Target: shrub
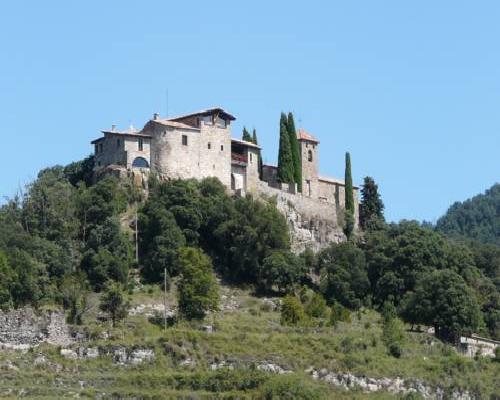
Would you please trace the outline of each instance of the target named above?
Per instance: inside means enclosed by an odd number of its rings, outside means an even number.
[[[349,310],[338,303],[336,303],[332,306],[331,310],[330,319],[330,323],[332,326],[336,326],[338,322],[343,322],[350,323],[351,321],[351,317],[350,312]]]
[[[398,342],[394,342],[390,344],[388,348],[389,354],[396,358],[400,358],[402,354],[402,348],[400,343]]]
[[[308,316],[318,318],[324,318],[327,313],[327,305],[325,299],[319,293],[315,293],[305,307],[305,311]]]
[[[181,273],[181,277],[178,287],[178,302],[180,315],[188,320],[197,319],[203,319],[207,311],[214,311],[218,308],[219,300],[219,289],[210,258],[203,253],[200,249],[187,247],[179,249],[178,265],[178,269]]]
[[[270,379],[262,386],[261,393],[261,398],[268,400],[275,399],[280,399],[285,400],[289,399],[318,400],[329,398],[325,389],[318,384],[306,378],[292,374],[274,376]]]
[[[305,313],[304,308],[302,304],[299,299],[294,296],[287,296],[282,300],[281,311],[281,317],[280,321],[281,325],[292,326],[297,326],[304,322],[305,318]]]

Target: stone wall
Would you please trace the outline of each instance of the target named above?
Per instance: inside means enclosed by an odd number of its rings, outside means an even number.
[[[57,345],[66,345],[71,343],[71,336],[67,325],[65,321],[65,316],[63,312],[55,311],[50,311],[37,313],[31,308],[27,307],[9,311],[0,311],[0,347],[15,348],[25,348],[45,342]]]
[[[292,194],[269,186],[266,182],[260,181],[258,188],[258,197],[265,199],[275,198],[278,210],[285,216],[289,226],[293,252],[299,253],[309,247],[314,251],[318,251],[332,243],[338,243],[346,239],[339,224],[339,218],[334,204],[328,203],[299,194]]]
[[[217,177],[226,187],[230,187],[231,181],[231,145],[230,128],[220,128],[215,125],[207,125],[201,123],[201,128],[176,128],[163,126],[159,124],[154,124],[154,128],[151,133],[153,135],[151,161],[152,171],[169,178],[187,179],[191,178],[202,179],[206,177]],[[183,144],[183,136],[186,136],[187,144]]]

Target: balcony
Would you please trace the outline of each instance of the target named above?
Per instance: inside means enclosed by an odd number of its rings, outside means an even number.
[[[231,159],[233,164],[236,164],[246,166],[248,162],[247,156],[239,153],[236,153],[232,152],[231,155]]]

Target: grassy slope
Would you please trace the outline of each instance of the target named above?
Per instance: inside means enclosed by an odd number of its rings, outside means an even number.
[[[351,324],[340,323],[336,328],[286,328],[279,325],[279,312],[262,311],[262,301],[243,292],[224,288],[225,294],[234,296],[240,304],[239,310],[222,312],[206,319],[218,329],[213,333],[203,332],[193,325],[181,324],[164,332],[160,327],[149,323],[144,316],[129,317],[123,326],[113,331],[113,340],[95,341],[87,346],[117,344],[154,348],[156,355],[155,362],[137,367],[121,367],[113,365],[110,358],[105,357],[89,361],[77,361],[62,359],[56,347],[44,346],[27,353],[0,353],[0,364],[8,358],[19,367],[19,371],[0,369],[0,393],[6,395],[12,387],[11,398],[17,398],[22,388],[26,389],[25,395],[34,398],[54,398],[71,397],[78,394],[92,398],[98,393],[126,397],[139,396],[147,398],[183,397],[188,398],[261,398],[264,386],[278,383],[283,379],[296,379],[300,388],[317,394],[319,398],[389,398],[387,392],[369,395],[358,392],[345,392],[314,381],[303,372],[310,366],[374,377],[389,377],[418,378],[434,385],[466,389],[481,393],[483,399],[493,393],[500,394],[500,389],[495,379],[500,375],[500,364],[487,359],[471,360],[459,356],[451,349],[424,333],[408,333],[402,358],[398,359],[388,356],[381,340],[381,329],[378,314],[370,310],[354,316]],[[298,372],[294,377],[274,377],[274,382],[268,382],[271,376],[251,368],[264,361]],[[136,304],[154,300],[160,304],[162,296],[157,290],[150,294],[136,293],[131,301]],[[235,371],[210,371],[210,363],[231,360],[236,366]],[[50,363],[36,368],[32,364],[39,351],[45,354]],[[189,366],[178,365],[188,357],[195,363]],[[56,364],[63,369],[56,373]]]

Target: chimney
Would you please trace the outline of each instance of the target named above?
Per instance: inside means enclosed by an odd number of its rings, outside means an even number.
[[[116,126],[114,123],[111,127],[111,131],[114,132],[116,130]]]
[[[159,114],[158,113],[154,113],[153,118],[153,120],[158,120],[159,118]]]

